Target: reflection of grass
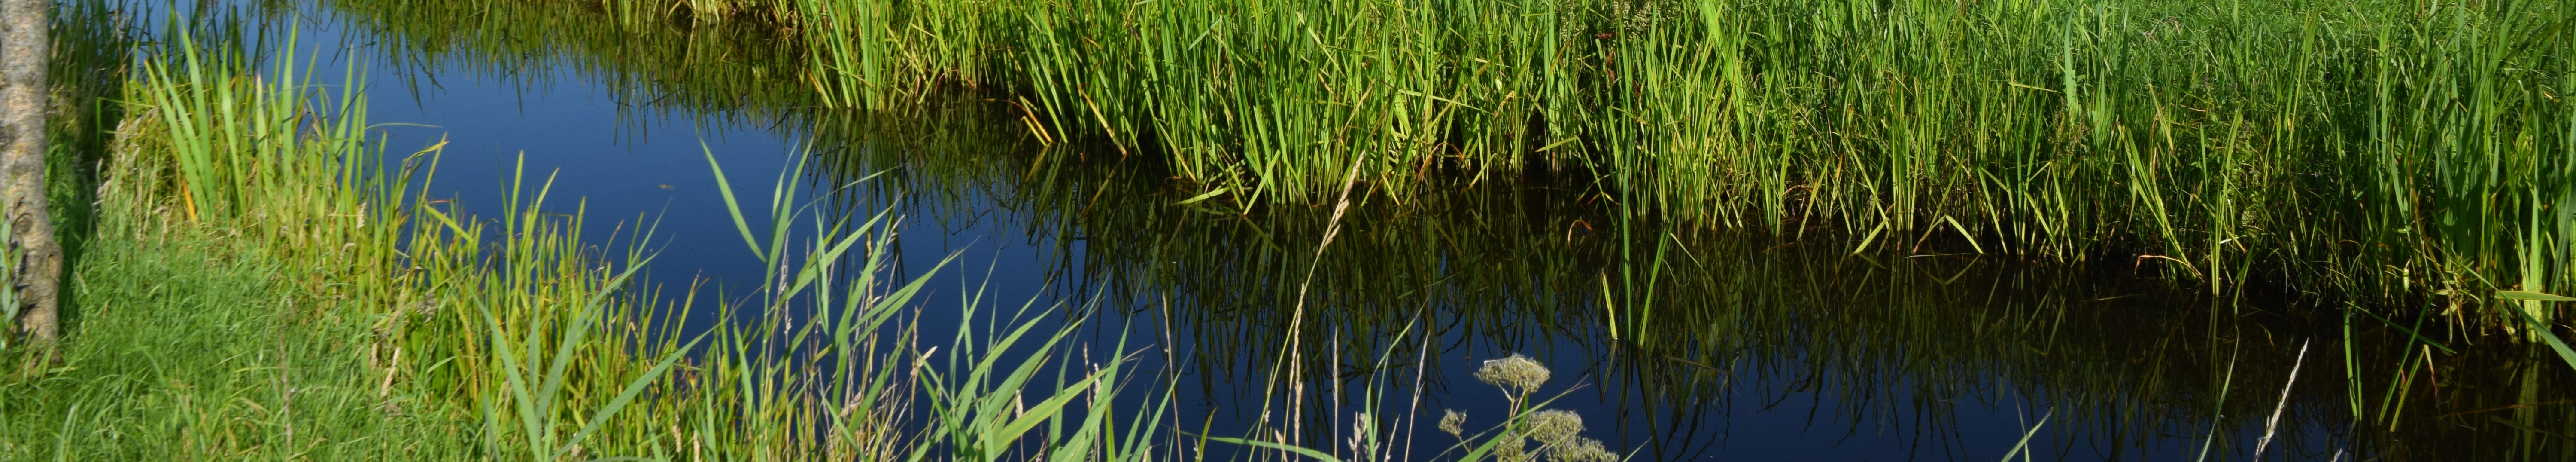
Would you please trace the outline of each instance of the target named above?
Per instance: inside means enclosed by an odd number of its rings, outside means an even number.
[[[1207,387],[1272,386],[1292,330],[1300,330],[1303,377],[1411,381],[1408,365],[1370,367],[1373,352],[1489,346],[1519,351],[1578,348],[1599,363],[1603,393],[1627,406],[1673,406],[1684,421],[1784,397],[1820,394],[1841,419],[1863,425],[1925,425],[1944,436],[1946,423],[1909,418],[1891,408],[1945,416],[2000,386],[2056,408],[2051,434],[2117,438],[2148,434],[2214,435],[2213,453],[2247,453],[2274,400],[2215,396],[2225,387],[2277,388],[2295,361],[2274,344],[2348,339],[2353,357],[2323,370],[2312,353],[2307,372],[2354,370],[2361,377],[2328,387],[2303,378],[2283,435],[2317,445],[2314,429],[2338,428],[2358,401],[2365,419],[2388,422],[2516,404],[2522,389],[2559,397],[2564,365],[2522,361],[2522,346],[2487,341],[2424,313],[2381,322],[2355,311],[2348,338],[2331,317],[2252,291],[2219,301],[2137,275],[2127,261],[2064,265],[1976,255],[1897,257],[1847,255],[1850,241],[1815,235],[1785,243],[1775,236],[1615,218],[1587,194],[1493,184],[1452,187],[1404,201],[1372,197],[1349,209],[1330,248],[1316,249],[1332,214],[1330,208],[1265,207],[1247,211],[1177,204],[1194,194],[1151,179],[1169,176],[1150,165],[1099,161],[1042,163],[1051,153],[997,125],[865,119],[824,131],[835,145],[861,146],[830,158],[833,179],[882,172],[935,221],[991,220],[1006,212],[1025,223],[1030,243],[1055,243],[1053,269],[1087,278],[1074,285],[1172,321]],[[2474,417],[2445,417],[2445,425],[2411,423],[2364,441],[2421,454],[2494,454],[2502,448],[2559,447]],[[1303,441],[1343,441],[1346,416],[1311,406],[1291,413],[1305,420]],[[1290,325],[1298,289],[1309,265],[1325,269],[1314,274],[1305,325]],[[1418,318],[1438,341],[1393,335]],[[2571,410],[2544,407],[2527,422],[2549,422]],[[1687,431],[1686,423],[1645,421],[1654,431]],[[2442,366],[2443,388],[2429,387],[2430,363]],[[1434,354],[1421,367],[1454,361]]]
[[[347,31],[366,34],[389,68],[406,71],[394,74],[418,87],[441,84],[424,71],[451,71],[520,85],[527,92],[548,91],[539,80],[560,73],[577,76],[587,85],[604,90],[606,96],[640,111],[694,110],[706,112],[710,120],[736,114],[769,114],[814,104],[811,86],[797,83],[805,68],[797,60],[803,48],[771,27],[712,20],[693,22],[677,27],[657,16],[630,20],[628,10],[605,11],[600,7],[623,3],[561,1],[323,0]]]

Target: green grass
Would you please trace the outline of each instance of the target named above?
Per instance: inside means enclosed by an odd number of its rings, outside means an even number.
[[[463,423],[450,416],[407,409],[418,405],[413,394],[382,394],[378,380],[387,368],[370,362],[371,318],[341,306],[314,307],[283,282],[288,272],[278,261],[261,258],[217,237],[188,236],[151,240],[101,240],[79,268],[75,296],[85,309],[62,353],[63,361],[43,371],[22,371],[0,386],[7,403],[0,413],[9,444],[0,444],[0,460],[331,460],[335,459],[434,460],[438,454],[469,455],[459,435],[449,432]]]

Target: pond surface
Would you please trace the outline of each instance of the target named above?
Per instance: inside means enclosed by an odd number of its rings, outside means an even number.
[[[1466,411],[1471,429],[1500,423],[1507,395],[1472,376],[1484,361],[1525,353],[1554,370],[1549,407],[1579,412],[1595,437],[1638,460],[1987,460],[2016,452],[2030,460],[2565,460],[2570,451],[2569,370],[2526,346],[2439,338],[2440,346],[2410,342],[2398,323],[2311,308],[2294,289],[2209,294],[2184,282],[2138,279],[2126,260],[2064,264],[1969,253],[1934,240],[1911,254],[1858,254],[1829,228],[1752,230],[1620,219],[1580,185],[1537,179],[1473,181],[1399,201],[1361,191],[1338,219],[1332,204],[1275,204],[1249,209],[1196,201],[1150,158],[1076,146],[1043,146],[989,90],[959,89],[920,95],[917,109],[874,113],[818,110],[804,99],[795,49],[766,32],[705,24],[620,26],[575,2],[504,2],[504,12],[431,2],[341,0],[302,5],[276,18],[299,25],[307,48],[341,51],[364,71],[373,122],[385,125],[389,153],[447,142],[431,193],[492,213],[514,179],[551,183],[555,211],[587,213],[603,243],[620,227],[658,221],[654,280],[669,287],[708,277],[720,286],[756,283],[762,268],[736,234],[707,163],[719,161],[737,189],[758,189],[789,170],[809,185],[838,185],[882,171],[870,184],[808,198],[836,213],[864,216],[888,206],[905,219],[900,251],[905,272],[940,268],[924,322],[959,322],[938,310],[977,292],[1003,306],[1063,306],[1042,316],[1088,322],[1081,342],[1107,351],[1124,339],[1142,367],[1178,390],[1176,427],[1217,436],[1284,435],[1316,448],[1344,447],[1361,415],[1401,433],[1399,460],[1438,460],[1455,439],[1431,428],[1444,409]],[[1208,459],[1276,456],[1212,445]],[[2433,383],[2389,391],[2393,381]]]

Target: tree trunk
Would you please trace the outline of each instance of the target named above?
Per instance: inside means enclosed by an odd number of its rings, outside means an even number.
[[[5,175],[5,188],[0,193],[12,231],[7,241],[21,252],[21,261],[4,263],[17,265],[13,283],[19,288],[20,302],[26,306],[18,321],[34,346],[51,345],[60,335],[57,292],[61,255],[50,224],[46,192],[46,123],[49,89],[46,74],[49,55],[50,0],[0,0],[0,173]]]

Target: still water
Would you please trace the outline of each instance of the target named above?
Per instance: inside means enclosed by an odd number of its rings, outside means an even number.
[[[372,114],[391,153],[446,142],[431,194],[490,214],[513,182],[550,183],[554,212],[586,212],[601,243],[638,224],[655,226],[653,280],[669,288],[709,279],[718,288],[758,283],[763,268],[734,230],[708,163],[719,162],[737,189],[763,189],[781,174],[827,192],[799,197],[826,213],[865,216],[885,209],[902,218],[901,271],[936,278],[921,314],[925,326],[962,322],[952,311],[963,296],[1054,309],[1034,314],[1058,322],[1084,321],[1083,347],[1107,351],[1123,345],[1147,376],[1178,394],[1170,426],[1194,435],[1290,438],[1314,448],[1346,447],[1363,420],[1398,430],[1398,460],[1439,460],[1456,439],[1431,427],[1444,410],[1466,411],[1469,428],[1500,423],[1507,394],[1473,378],[1483,362],[1523,353],[1552,368],[1548,407],[1579,412],[1594,437],[1635,460],[2274,460],[2550,460],[2567,452],[2569,371],[2519,345],[2409,344],[2391,322],[2314,309],[2292,289],[2209,291],[2135,276],[2128,261],[2050,263],[1966,252],[1933,239],[1910,254],[1856,254],[1823,224],[1808,229],[1752,230],[1628,220],[1606,213],[1582,185],[1542,178],[1479,181],[1400,200],[1360,192],[1340,215],[1331,204],[1230,205],[1224,198],[1196,202],[1149,158],[1084,147],[1042,146],[988,90],[958,88],[918,95],[918,109],[871,113],[819,110],[804,101],[793,47],[766,32],[684,22],[653,30],[619,26],[574,2],[519,2],[498,13],[430,2],[340,0],[301,5],[274,17],[297,25],[305,46],[362,69]],[[1274,456],[1210,443],[1208,459]],[[2389,393],[2392,379],[2436,383]],[[2383,401],[2413,395],[2391,418]]]

